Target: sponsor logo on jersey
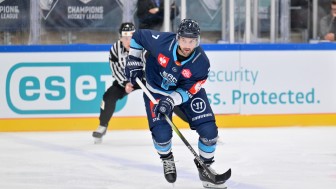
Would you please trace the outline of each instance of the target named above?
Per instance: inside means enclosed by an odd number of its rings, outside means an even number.
[[[194,121],[208,117],[212,117],[214,115],[211,113],[206,113],[208,114],[203,114],[192,118],[192,121]]]
[[[165,72],[160,73],[160,74],[162,77],[163,78],[162,81],[161,87],[166,90],[168,90],[170,86],[176,86],[177,80],[174,76],[174,75],[171,74],[164,71]]]
[[[190,105],[192,110],[193,110],[193,112],[197,113],[201,113],[205,111],[206,107],[206,105],[205,101],[201,98],[197,97],[198,98],[194,98],[191,103]]]
[[[192,75],[191,71],[188,69],[183,69],[181,72],[182,75],[186,78],[190,78]]]
[[[166,67],[168,64],[170,58],[169,58],[164,55],[160,53],[158,56],[158,61],[161,66],[165,68],[166,68]]]
[[[201,80],[203,81],[199,81],[192,86],[189,90],[189,92],[193,95],[194,95],[201,89],[203,84],[204,84],[206,80]]]

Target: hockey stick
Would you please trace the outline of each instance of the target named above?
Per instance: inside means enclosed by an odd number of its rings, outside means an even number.
[[[176,133],[181,139],[194,156],[195,157],[194,161],[198,163],[205,171],[206,176],[216,183],[221,182],[223,183],[231,177],[231,169],[222,174],[215,174],[209,170],[209,169],[200,158],[198,154],[195,151],[190,144],[176,126],[170,119],[166,114],[165,117],[165,118],[168,123]],[[136,78],[136,82],[151,101],[153,104],[157,104],[157,102],[153,96],[144,85],[139,78]]]

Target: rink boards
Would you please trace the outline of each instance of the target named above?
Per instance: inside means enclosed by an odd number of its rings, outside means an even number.
[[[336,125],[336,84],[336,52],[336,45],[331,43],[319,44],[264,44],[242,45],[203,45],[211,63],[211,69],[205,87],[219,127],[248,127],[300,125],[304,126],[315,125]],[[93,130],[98,124],[98,119],[101,96],[110,85],[112,81],[111,73],[108,62],[109,51],[110,45],[54,45],[50,46],[0,46],[0,76],[1,80],[0,115],[0,131],[28,131],[51,130]],[[145,115],[141,91],[137,91],[118,102],[115,115],[111,121],[112,129],[147,129],[147,121]],[[186,123],[176,118],[175,123],[180,127],[188,127]]]

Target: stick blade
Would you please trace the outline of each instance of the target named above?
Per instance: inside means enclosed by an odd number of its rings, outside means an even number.
[[[214,184],[222,184],[226,182],[231,176],[231,169],[227,170],[225,173],[221,174],[219,174],[210,170],[202,161],[203,160],[199,160],[196,158],[195,157],[194,162],[195,164],[198,169],[203,169],[205,174],[204,176],[209,178]],[[202,174],[203,176],[203,173]]]
[[[219,174],[215,175],[215,181],[216,183],[221,182],[225,183],[231,176],[231,169],[228,170],[224,173],[223,174]]]

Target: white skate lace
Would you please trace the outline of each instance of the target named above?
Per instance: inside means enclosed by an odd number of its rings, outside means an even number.
[[[173,173],[175,173],[175,162],[172,160],[165,160],[161,161],[163,162],[164,169],[166,174]]]

